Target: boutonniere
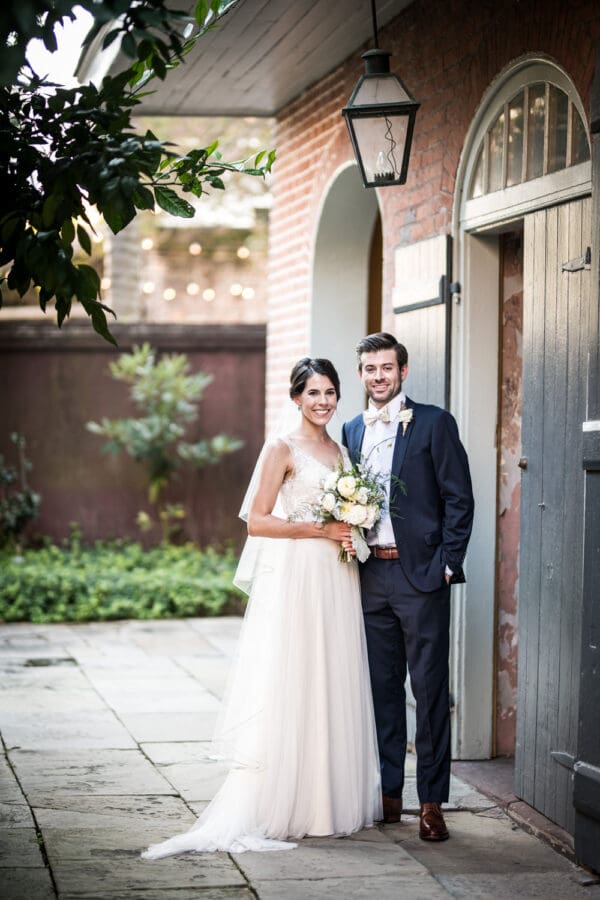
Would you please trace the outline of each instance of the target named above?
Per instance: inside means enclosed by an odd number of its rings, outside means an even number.
[[[400,411],[399,416],[399,420],[402,425],[402,432],[403,436],[405,435],[407,430],[408,426],[413,419],[413,408],[405,408]]]

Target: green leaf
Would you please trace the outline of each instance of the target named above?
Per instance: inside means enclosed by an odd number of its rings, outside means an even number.
[[[133,202],[138,209],[154,209],[155,203],[153,193],[147,188],[140,185],[133,194]]]
[[[55,306],[56,310],[58,327],[61,327],[66,317],[70,314],[71,308],[71,298],[61,296],[57,298]]]
[[[194,13],[194,17],[197,24],[200,28],[204,25],[208,12],[208,6],[205,0],[198,0],[195,7]]]
[[[77,227],[77,235],[78,241],[83,250],[87,253],[88,257],[92,252],[92,247],[90,237],[86,229],[83,226],[79,225]]]
[[[53,193],[48,196],[44,202],[42,210],[42,219],[44,227],[50,227],[54,222],[54,217],[62,199],[61,195],[57,193]]]
[[[75,233],[75,228],[72,219],[67,219],[64,223],[61,229],[61,239],[64,245],[70,247],[74,241]]]
[[[121,48],[124,53],[129,57],[135,60],[136,56],[136,43],[133,37],[130,33],[126,33],[123,38],[121,44]]]
[[[157,186],[155,189],[155,195],[156,201],[160,207],[170,214],[180,217],[187,218],[192,218],[195,213],[195,209],[190,203],[179,196],[176,192],[169,188]]]
[[[108,32],[103,41],[102,46],[103,50],[107,48],[119,37],[121,33],[120,29],[116,28]]]
[[[92,324],[95,331],[102,337],[117,348],[118,344],[109,329],[105,314],[99,304],[97,308],[95,306],[91,314]]]

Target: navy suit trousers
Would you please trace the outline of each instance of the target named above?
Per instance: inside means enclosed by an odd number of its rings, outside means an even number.
[[[383,795],[400,798],[403,787],[407,737],[405,687],[407,667],[416,704],[416,720],[417,788],[420,802],[448,802],[451,754],[450,736],[449,664],[450,587],[445,585],[435,592],[420,593],[406,579],[399,560],[381,560],[371,556],[360,568],[362,599],[380,757]]]

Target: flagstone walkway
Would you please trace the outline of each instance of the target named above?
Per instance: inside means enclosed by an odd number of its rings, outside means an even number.
[[[164,900],[343,900],[374,897],[384,900],[543,898],[547,900],[600,900],[600,885],[588,874],[515,825],[492,801],[454,777],[447,818],[452,838],[439,846],[421,843],[414,815],[396,826],[382,826],[345,839],[305,839],[295,851],[261,854],[190,854],[153,863],[140,859],[141,849],[191,825],[222,782],[223,767],[206,756],[240,622],[234,618],[39,626],[24,624],[0,626],[0,730],[4,749],[0,761],[0,897],[4,900],[33,900],[86,898]],[[405,806],[416,812],[414,761],[409,761]]]

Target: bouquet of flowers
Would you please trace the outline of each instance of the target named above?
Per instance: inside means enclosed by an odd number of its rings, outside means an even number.
[[[321,521],[326,522],[334,519],[351,525],[352,543],[358,559],[363,562],[369,557],[370,551],[365,539],[365,531],[371,529],[379,519],[386,498],[386,494],[382,476],[373,472],[363,465],[349,466],[341,463],[323,482],[323,491],[315,511]],[[352,557],[343,547],[339,556],[340,561],[349,561]]]

